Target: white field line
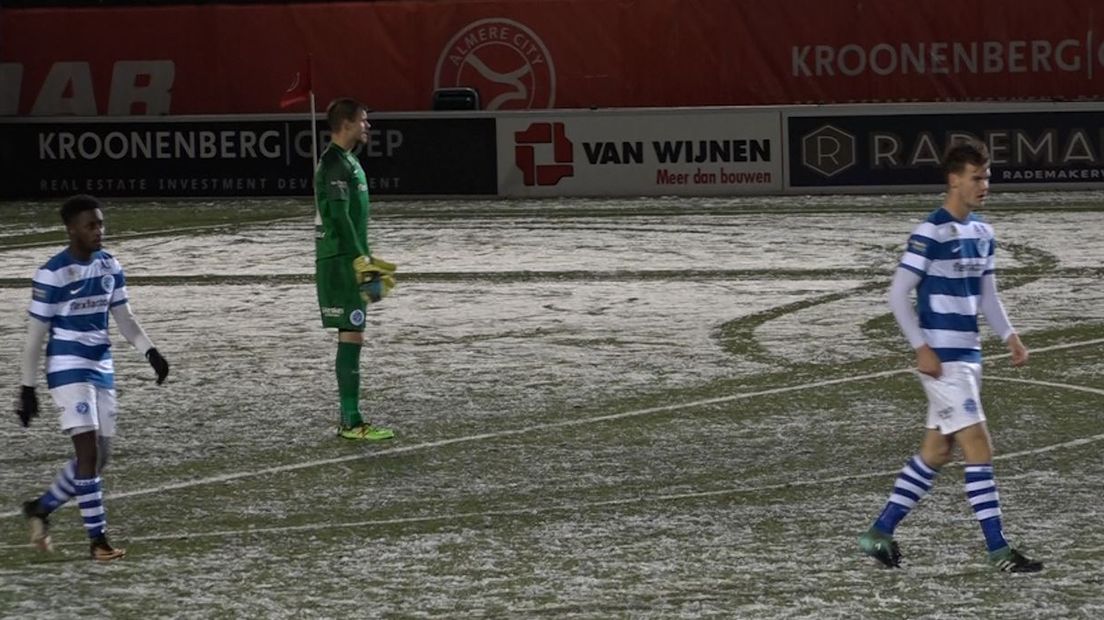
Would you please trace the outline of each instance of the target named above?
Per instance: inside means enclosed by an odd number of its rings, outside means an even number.
[[[238,472],[168,484],[145,489],[110,494],[104,499],[111,500],[147,495],[247,478],[299,470],[321,466],[419,451],[452,445],[525,434],[545,430],[585,425],[601,422],[635,417],[742,400],[763,396],[774,395],[897,375],[915,371],[911,369],[896,369],[841,378],[756,391],[732,395],[573,420],[540,424],[514,429],[464,436],[365,453],[279,466],[250,471]],[[1033,349],[1033,353],[1039,353],[1087,346],[1104,343],[1102,338]],[[865,474],[857,476],[843,476],[821,480],[817,484],[859,479],[884,474],[880,472],[875,474]],[[799,485],[794,482],[775,486],[755,488],[760,491]],[[20,512],[14,511],[0,514],[0,518],[10,518],[20,516]],[[1008,357],[1008,353],[988,356],[988,360]],[[709,492],[721,494],[736,491]],[[685,497],[698,497],[694,493]],[[517,514],[525,514],[524,509]]]
[[[254,477],[300,470],[322,466],[408,453],[459,444],[520,435],[546,430],[585,425],[703,406],[809,389],[901,374],[910,371],[902,369],[886,371],[758,391],[629,411],[587,418],[539,424],[525,427],[457,437],[356,454],[278,466],[250,471],[237,472],[167,484],[151,488],[109,494],[105,499],[115,500],[164,492]],[[19,516],[19,512],[1,513],[0,518]]]
[[[1104,389],[1054,382],[1007,377],[995,376],[984,376],[983,381],[999,381],[1027,384],[1086,392],[1093,394],[1104,396]]]
[[[809,487],[817,487],[872,478],[889,478],[899,472],[899,468],[881,471],[747,487],[732,487],[709,491],[643,496],[600,501],[530,507],[516,509],[442,514],[399,518],[305,524],[299,525],[250,528],[189,533],[159,534],[125,537],[128,542],[179,540],[234,537],[250,535],[322,531],[326,530],[366,528],[394,525],[409,525],[434,522],[449,522],[504,517],[533,516],[561,512],[579,512],[588,510],[627,505],[701,499],[743,494],[753,494],[768,491]],[[993,461],[1011,459],[1104,441],[1104,433],[1027,450],[995,456]],[[1037,383],[1051,387],[1087,392],[1104,396],[1104,390],[1081,386],[1047,382],[1024,381],[1028,383]],[[30,548],[30,544],[0,545],[0,549]],[[55,543],[55,546],[87,545],[86,541]],[[1017,476],[1007,476],[1001,480],[1012,480]]]

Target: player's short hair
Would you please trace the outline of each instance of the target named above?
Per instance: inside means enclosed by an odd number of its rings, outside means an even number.
[[[343,122],[356,122],[360,120],[359,116],[362,111],[368,111],[364,105],[352,98],[344,97],[333,100],[327,108],[327,120],[331,131],[336,132],[341,129]]]
[[[90,195],[82,194],[72,196],[64,202],[59,211],[62,221],[67,225],[81,212],[104,208],[100,200]]]
[[[985,144],[974,138],[956,140],[948,146],[943,159],[945,173],[950,174],[960,174],[968,164],[981,167],[990,162],[989,150]]]

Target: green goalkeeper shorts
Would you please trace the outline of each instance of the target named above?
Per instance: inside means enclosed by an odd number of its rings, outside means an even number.
[[[363,331],[365,327],[365,311],[366,305],[360,294],[352,263],[355,257],[342,255],[316,260],[316,286],[323,327],[349,331]]]

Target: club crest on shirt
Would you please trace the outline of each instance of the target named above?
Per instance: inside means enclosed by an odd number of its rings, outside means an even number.
[[[987,238],[982,237],[977,240],[977,249],[979,257],[988,257],[990,251],[990,247],[991,241]]]
[[[349,316],[349,320],[352,325],[357,326],[363,325],[365,320],[365,314],[361,309],[356,309],[351,312]]]
[[[109,274],[102,276],[101,281],[101,286],[106,293],[112,293],[114,286],[114,276]]]

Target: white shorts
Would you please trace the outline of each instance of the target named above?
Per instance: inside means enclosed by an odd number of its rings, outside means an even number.
[[[73,383],[51,389],[50,393],[59,411],[60,430],[69,435],[77,434],[91,430],[97,431],[100,436],[113,437],[116,431],[116,393],[114,389],[107,389],[87,383]]]
[[[941,378],[934,378],[920,372],[919,376],[929,402],[929,408],[926,428],[939,429],[942,434],[949,435],[962,429],[986,421],[980,400],[981,365],[977,363],[963,362],[943,362]]]

